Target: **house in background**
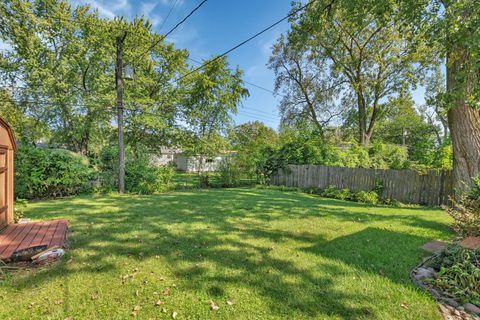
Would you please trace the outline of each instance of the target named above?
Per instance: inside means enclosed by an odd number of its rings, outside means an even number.
[[[172,164],[175,166],[178,171],[189,172],[198,172],[200,164],[200,160],[202,160],[203,164],[202,172],[210,172],[217,171],[220,165],[224,159],[236,156],[236,152],[222,152],[212,157],[202,157],[193,156],[179,149],[165,147],[161,147],[160,154],[156,155],[152,157],[152,163],[157,166],[162,166]]]
[[[153,165],[158,166],[163,166],[170,165],[175,163],[175,156],[183,151],[180,150],[182,149],[167,147],[163,147],[163,145],[160,149],[160,153],[152,156],[151,161]]]

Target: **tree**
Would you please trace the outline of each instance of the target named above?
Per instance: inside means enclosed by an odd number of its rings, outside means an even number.
[[[198,172],[202,173],[206,156],[213,156],[219,152],[225,150],[225,139],[220,135],[225,134],[232,122],[231,114],[236,112],[239,104],[242,98],[248,95],[248,91],[243,86],[243,82],[241,78],[242,73],[240,69],[231,70],[225,57],[220,58],[215,58],[204,62],[205,67],[183,79],[181,84],[185,89],[182,106],[182,119],[189,133],[186,140],[186,150],[199,160]]]
[[[479,110],[480,104],[480,63],[478,57],[480,50],[480,7],[476,0],[444,0],[445,11],[446,53],[447,79],[448,111],[448,122],[452,140],[454,161],[453,171],[455,184],[455,188],[460,191],[468,188],[473,182],[473,178],[479,175],[480,171],[480,114]]]
[[[383,107],[382,100],[408,88],[416,83],[418,68],[424,63],[423,46],[416,38],[414,30],[406,25],[399,29],[394,15],[385,14],[381,11],[372,9],[372,3],[363,1],[315,1],[301,14],[291,21],[292,27],[288,35],[288,46],[294,49],[301,48],[306,52],[311,69],[318,68],[324,70],[328,68],[328,82],[332,84],[332,79],[336,79],[336,83],[348,83],[348,87],[344,87],[343,99],[356,101],[356,111],[358,126],[358,142],[362,144],[368,144],[373,134],[374,128],[382,112]],[[297,3],[295,8],[301,5]]]
[[[257,163],[260,161],[264,149],[268,147],[275,147],[278,143],[278,135],[273,129],[258,121],[248,122],[237,126],[229,133],[230,143],[233,149],[237,151],[236,159],[241,167],[242,171],[253,174],[255,171]]]
[[[438,144],[440,145],[449,139],[449,135],[446,100],[446,81],[444,76],[439,68],[434,70],[431,76],[427,77],[425,98],[426,102],[425,105],[421,109],[422,113],[426,116],[429,123],[435,130]]]
[[[173,49],[173,45],[164,43],[162,36],[151,32],[151,22],[138,17],[130,24],[121,19],[113,20],[100,19],[97,11],[92,11],[89,6],[72,6],[64,0],[44,0],[32,2],[10,0],[0,3],[0,38],[11,47],[0,59],[3,80],[14,88],[13,97],[23,108],[22,112],[47,125],[52,131],[51,142],[85,154],[89,152],[92,145],[101,145],[113,133],[112,122],[114,111],[114,94],[115,36],[126,31],[124,61],[135,68],[135,80],[125,83],[126,136],[128,142],[135,144],[142,140],[154,141],[159,145],[167,135],[165,127],[171,127],[178,102],[178,88],[169,82],[185,70],[186,51]]]
[[[338,79],[332,78],[328,73],[328,68],[327,59],[317,56],[313,56],[311,50],[302,43],[289,43],[285,36],[281,35],[277,42],[272,48],[272,54],[269,60],[269,68],[273,70],[276,78],[275,85],[275,90],[277,94],[282,93],[282,99],[280,103],[280,112],[282,116],[282,122],[286,124],[294,124],[297,122],[306,120],[311,122],[316,126],[321,137],[325,139],[325,129],[334,119],[342,114],[344,104],[335,102],[340,92],[342,81],[335,83]]]

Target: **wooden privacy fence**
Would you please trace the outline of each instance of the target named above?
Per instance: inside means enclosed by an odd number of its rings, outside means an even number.
[[[330,167],[318,165],[289,165],[286,169],[280,170],[271,177],[270,184],[275,185],[284,185],[289,187],[310,188],[316,188],[323,189],[329,186],[334,186],[338,188],[347,188],[354,192],[363,191],[369,191],[374,189],[379,182],[383,185],[381,194],[379,196],[383,199],[396,200],[405,203],[419,204],[436,206],[447,203],[449,196],[453,194],[452,183],[452,176],[451,171],[441,171],[431,170],[423,174],[418,173],[412,170],[374,169],[357,168],[335,167]]]

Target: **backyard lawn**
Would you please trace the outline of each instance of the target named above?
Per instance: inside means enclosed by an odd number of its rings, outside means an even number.
[[[179,319],[440,319],[435,302],[425,293],[413,286],[409,278],[409,271],[426,254],[418,247],[432,239],[449,239],[452,235],[448,230],[449,218],[439,209],[373,207],[294,192],[285,192],[268,189],[233,189],[191,190],[151,196],[114,195],[78,197],[30,204],[26,216],[35,219],[67,218],[71,222],[70,251],[60,264],[33,271],[22,271],[0,282],[0,319],[128,319],[135,316],[140,319],[171,319],[173,311]],[[219,310],[211,310],[210,299]]]

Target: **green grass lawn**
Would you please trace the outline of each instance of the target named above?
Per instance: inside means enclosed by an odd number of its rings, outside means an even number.
[[[415,287],[409,279],[409,271],[426,254],[418,248],[431,239],[449,239],[452,235],[448,230],[449,218],[442,210],[421,208],[370,207],[351,202],[325,199],[301,193],[264,189],[240,188],[184,191],[152,196],[115,195],[105,196],[85,196],[30,204],[27,216],[34,219],[67,218],[71,223],[71,248],[62,263],[44,269],[21,272],[0,283],[0,319],[130,319],[133,308],[140,305],[137,319],[170,319],[173,311],[177,312],[179,319],[440,319],[435,302],[425,293]],[[220,307],[217,311],[210,310],[209,299]],[[169,288],[169,295],[164,294],[165,288]],[[159,299],[164,304],[155,306]]]

